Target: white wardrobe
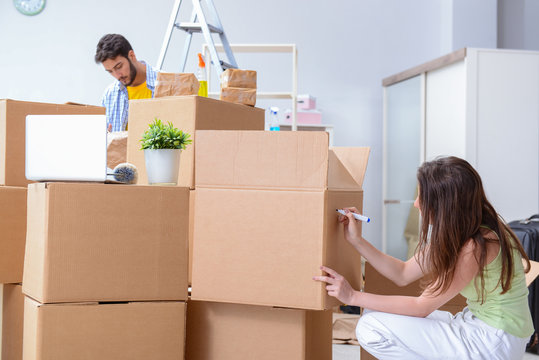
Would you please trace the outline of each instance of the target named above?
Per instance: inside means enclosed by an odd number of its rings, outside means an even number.
[[[410,230],[417,231],[417,216],[412,209],[417,187],[416,170],[421,163],[441,155],[452,155],[464,158],[474,166],[481,176],[488,198],[506,221],[521,219],[539,212],[539,52],[493,49],[481,49],[465,48],[387,78],[383,80],[384,96],[384,221],[383,244],[384,252],[402,259],[407,258]]]

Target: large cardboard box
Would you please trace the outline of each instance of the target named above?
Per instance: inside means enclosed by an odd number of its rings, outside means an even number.
[[[0,283],[18,283],[22,282],[26,233],[26,225],[27,189],[24,187],[18,187],[0,186]]]
[[[331,331],[332,321],[331,311],[316,311],[233,304],[192,301],[188,302],[187,320],[186,359],[193,360],[248,360],[252,359],[265,360],[285,359],[290,360],[324,360],[331,359],[332,353],[332,335]]]
[[[197,131],[195,218],[193,254],[192,295],[193,300],[201,300],[319,310],[329,309],[338,304],[336,299],[328,296],[324,284],[313,280],[313,275],[321,274],[320,265],[326,265],[344,275],[357,290],[362,286],[361,256],[344,238],[342,225],[338,223],[337,207],[356,206],[361,212],[363,200],[362,184],[369,152],[368,148],[328,148],[328,134],[319,132]]]
[[[155,99],[133,100],[129,102],[129,118],[127,154],[127,161],[134,164],[139,170],[138,184],[147,184],[147,178],[143,152],[140,148],[140,139],[150,123],[157,117],[165,123],[170,122],[176,127],[190,134],[193,141],[181,154],[180,167],[178,181],[179,186],[194,188],[194,156],[197,142],[195,130],[208,130],[212,129],[221,130],[264,130],[265,118],[264,110],[243,105],[230,103],[209,98],[194,96],[175,96]]]
[[[23,293],[42,303],[101,301],[187,300],[189,188],[127,185],[113,185],[82,183],[35,183],[28,186],[28,215],[26,253],[24,266]]]
[[[32,181],[26,180],[25,173],[25,124],[27,115],[84,114],[105,114],[105,108],[94,106],[67,104],[52,104],[1,99],[0,105],[0,185],[19,186],[25,186]]]
[[[3,290],[2,313],[2,345],[1,360],[22,360],[23,342],[23,324],[24,302],[24,296],[22,292],[22,286],[19,284],[3,284]]]
[[[111,359],[118,360],[161,360],[184,359],[185,339],[185,302],[143,302],[104,304],[90,303],[40,304],[26,296],[24,311],[23,360]]]

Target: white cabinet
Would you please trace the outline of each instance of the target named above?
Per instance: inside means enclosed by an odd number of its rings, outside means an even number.
[[[384,79],[384,219],[383,246],[386,253],[405,259],[408,247],[403,234],[416,190],[416,169],[424,161],[443,155],[452,155],[464,158],[472,164],[481,175],[487,196],[493,205],[506,221],[527,217],[539,211],[539,52],[492,49],[475,49],[467,48]]]

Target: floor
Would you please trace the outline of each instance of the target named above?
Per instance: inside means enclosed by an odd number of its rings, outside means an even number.
[[[349,345],[333,344],[333,360],[356,360],[360,359],[360,347],[353,345]],[[529,353],[525,353],[523,360],[539,360],[539,355]]]

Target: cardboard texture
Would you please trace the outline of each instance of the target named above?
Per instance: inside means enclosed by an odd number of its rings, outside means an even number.
[[[27,115],[82,114],[105,114],[105,108],[101,107],[84,105],[64,104],[53,104],[21,101],[2,99],[0,102],[0,145],[0,185],[19,186],[27,186],[31,181],[27,180],[25,176],[25,120]]]
[[[22,360],[23,344],[23,327],[24,305],[24,296],[22,292],[22,286],[19,284],[3,284],[3,291],[2,314],[2,347],[1,360]]]
[[[103,304],[48,304],[44,305],[26,297],[24,308],[24,331],[23,360],[62,360],[85,359],[145,360],[150,359],[157,360],[184,359],[185,341],[185,322],[186,302],[146,302]]]
[[[119,163],[125,163],[127,158],[127,141],[128,131],[122,131],[120,132],[111,132],[107,133],[107,168],[114,169]]]
[[[290,360],[324,360],[331,359],[332,354],[331,311],[314,311],[231,304],[191,301],[188,303],[187,322],[186,359],[193,360],[246,360],[250,359],[265,360],[285,359]]]
[[[197,95],[199,90],[200,84],[196,77],[193,73],[171,73],[159,72],[157,75],[154,97],[157,98],[167,96],[193,95]]]
[[[188,241],[189,247],[189,257],[188,282],[190,287],[192,284],[192,274],[193,252],[193,248],[194,226],[194,217],[195,191],[190,189],[189,196],[189,243]]]
[[[28,186],[28,215],[26,253],[24,266],[23,289],[25,294],[43,303],[97,301],[187,300],[187,291],[189,204],[189,188],[172,187],[93,184],[87,183],[36,183]]]
[[[222,87],[220,93],[220,100],[238,104],[248,105],[251,106],[255,106],[256,102],[256,89],[241,88],[229,87]]]
[[[361,255],[344,239],[342,226],[338,222],[336,208],[355,206],[361,211],[363,200],[362,184],[369,148],[329,149],[327,133],[300,132],[198,131],[197,135],[199,143],[196,155],[197,162],[192,282],[192,299],[201,300],[318,310],[328,309],[340,303],[327,295],[324,284],[312,280],[313,275],[321,274],[320,265],[327,265],[345,276],[356,289],[362,286]],[[347,174],[333,174],[342,171]]]
[[[257,72],[252,70],[231,69],[227,69],[221,74],[220,79],[221,83],[220,84],[222,88],[244,88],[257,89]]]
[[[16,187],[0,186],[0,219],[0,283],[22,283],[26,232],[27,189],[22,187]]]
[[[150,123],[157,117],[166,123],[171,122],[174,126],[191,135],[193,143],[183,150],[181,156],[177,186],[188,187],[194,189],[194,156],[197,142],[195,130],[209,130],[213,129],[220,130],[263,130],[265,123],[265,114],[263,109],[249,107],[198,96],[178,96],[154,99],[134,100],[130,101],[129,118],[127,160],[138,168],[139,175],[137,184],[147,184],[147,178],[143,152],[140,148],[140,139]]]

